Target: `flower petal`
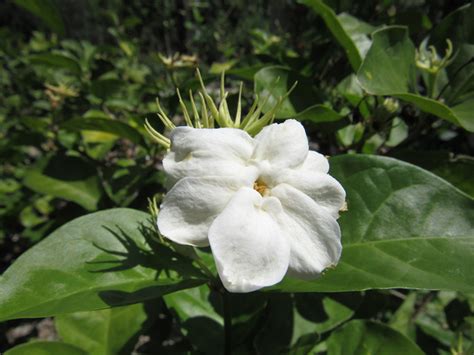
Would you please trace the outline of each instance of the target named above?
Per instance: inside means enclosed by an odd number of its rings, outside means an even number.
[[[324,173],[324,174],[328,173],[329,169],[329,163],[327,158],[323,155],[315,151],[309,151],[307,156],[303,164],[297,169],[306,171]]]
[[[271,190],[271,195],[277,197],[281,202],[284,212],[278,215],[279,225],[284,232],[290,243],[291,252],[289,265],[288,274],[303,279],[310,279],[315,278],[326,268],[337,263],[340,257],[342,247],[340,239],[340,229],[336,219],[332,217],[328,211],[318,205],[309,197],[300,191],[287,184],[281,184]]]
[[[287,120],[280,124],[273,124],[262,129],[262,131],[255,137],[256,145],[252,158],[258,161],[262,161],[266,160],[275,168],[288,168],[295,167],[302,164],[306,159],[308,152],[308,140],[303,126],[297,120]]]
[[[264,198],[255,190],[248,188],[242,188],[235,195],[224,210],[214,221],[209,230],[209,240],[220,277],[226,289],[232,292],[250,292],[280,282],[287,270],[289,259],[289,246],[274,217],[281,213],[281,206],[276,198]]]
[[[186,177],[213,176],[246,176],[248,168],[247,163],[251,156],[254,148],[254,143],[251,137],[243,130],[229,128],[211,129],[196,129],[188,127],[177,127],[171,133],[171,151],[163,158],[163,166],[165,171],[170,179],[172,184],[181,178]]]
[[[331,176],[327,174],[315,172],[311,172],[303,169],[286,169],[278,179],[278,183],[286,183],[299,190],[311,198],[320,206],[326,209],[331,214],[333,218],[338,218],[340,209],[343,207],[345,201],[346,195],[345,191],[339,182]]]
[[[178,181],[166,195],[162,204],[158,217],[158,227],[162,235],[177,243],[195,246],[208,246],[208,231],[210,226],[218,214],[222,212],[227,204],[235,193],[243,186],[252,186],[252,179],[246,180],[235,178],[226,178],[206,177],[202,178],[188,177]]]

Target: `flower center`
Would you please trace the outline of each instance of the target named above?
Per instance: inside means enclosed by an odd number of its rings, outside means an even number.
[[[261,196],[265,196],[269,194],[269,190],[267,185],[260,179],[258,179],[254,182],[253,186],[254,190],[256,190]]]

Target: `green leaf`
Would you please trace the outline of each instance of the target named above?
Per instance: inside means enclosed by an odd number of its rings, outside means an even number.
[[[14,3],[30,12],[38,17],[51,29],[60,35],[64,35],[65,30],[63,20],[56,4],[54,0],[14,0]]]
[[[392,317],[390,321],[390,326],[414,341],[416,338],[416,330],[414,322],[415,309],[417,297],[417,293],[414,291],[407,295],[405,299],[401,305],[397,310]]]
[[[44,65],[50,67],[54,69],[65,69],[69,71],[73,74],[79,76],[81,73],[81,68],[79,63],[75,60],[71,58],[64,55],[59,54],[45,53],[40,54],[32,55],[28,57],[30,63],[40,65]]]
[[[73,312],[97,310],[123,305],[142,302],[174,291],[199,285],[206,281],[198,269],[193,266],[190,260],[179,255],[166,246],[155,241],[154,232],[147,213],[129,209],[112,209],[84,216],[66,224],[19,257],[15,262],[0,278],[0,321],[9,319],[22,318],[43,317]]]
[[[348,355],[355,354],[360,355],[379,354],[377,353],[390,354],[419,355],[425,354],[417,345],[401,334],[387,326],[376,322],[360,320],[355,320],[348,323],[331,334],[327,342],[328,348],[328,355]]]
[[[50,355],[54,354],[75,355],[86,355],[87,353],[79,348],[75,347],[75,346],[57,341],[35,341],[23,344],[22,344],[10,349],[3,354],[8,355]]]
[[[370,44],[370,39],[366,36],[374,30],[373,27],[347,14],[343,13],[337,16],[334,11],[321,0],[300,0],[301,3],[311,8],[322,17],[326,25],[329,29],[334,37],[343,48],[347,56],[352,67],[355,71],[359,68],[363,58]]]
[[[136,129],[121,121],[111,119],[94,117],[81,117],[66,121],[66,122],[61,125],[61,128],[74,131],[79,131],[83,130],[96,131],[110,133],[119,137],[128,139],[135,144],[145,144],[141,135]]]
[[[259,96],[261,104],[266,101],[263,111],[267,111],[277,104],[278,100],[284,96],[297,81],[298,83],[295,89],[288,98],[283,101],[279,109],[276,113],[276,118],[292,118],[300,120],[308,120],[314,122],[328,122],[340,120],[342,116],[327,106],[320,104],[314,104],[318,99],[313,89],[310,81],[285,67],[278,66],[264,67],[256,73],[254,78],[255,82],[255,91]]]
[[[254,64],[256,65],[241,67],[233,68],[227,71],[226,70],[226,75],[233,75],[248,81],[253,81],[255,74],[266,65],[262,64]]]
[[[398,26],[390,26],[374,32],[372,45],[365,58],[358,72],[357,76],[361,85],[370,95],[390,95],[415,105],[423,111],[432,114],[462,127],[470,131],[474,131],[474,116],[470,115],[474,100],[467,101],[451,108],[439,101],[414,93],[416,69],[415,62],[415,48],[408,36],[407,28]]]
[[[43,194],[49,195],[71,201],[80,205],[90,211],[96,210],[97,206],[102,194],[99,180],[96,169],[78,157],[57,155],[41,160],[37,165],[26,172],[23,182],[30,189]]]
[[[320,279],[309,281],[297,280],[288,278],[271,289],[291,292],[328,292],[361,290],[379,288],[411,288],[457,290],[468,292],[474,292],[474,275],[470,270],[474,270],[474,200],[440,178],[418,167],[390,158],[360,155],[343,155],[331,159],[331,174],[341,182],[347,193],[348,212],[344,212],[339,220],[342,232],[343,252],[339,264],[333,269],[327,270]]]
[[[312,324],[312,331],[321,334],[331,330],[351,318],[361,302],[362,298],[360,293],[337,293],[324,295],[316,293],[302,293],[295,294],[294,298],[296,309],[299,315]]]
[[[372,34],[373,42],[358,72],[358,79],[363,88],[369,93],[375,95],[391,95],[395,93],[408,93],[415,85],[415,48],[408,36],[408,33],[405,27],[397,26],[391,26],[376,31]]]
[[[112,355],[122,353],[131,353],[137,339],[144,327],[146,322],[158,316],[158,309],[147,309],[144,303],[95,311],[79,312],[60,315],[55,318],[55,326],[61,339],[65,342],[76,346],[84,350],[91,355]]]

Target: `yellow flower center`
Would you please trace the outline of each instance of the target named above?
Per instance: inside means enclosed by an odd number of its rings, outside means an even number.
[[[268,195],[269,191],[268,187],[262,180],[258,179],[254,182],[253,188],[262,196],[264,196]]]

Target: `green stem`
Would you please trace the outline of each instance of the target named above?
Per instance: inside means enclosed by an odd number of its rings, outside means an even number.
[[[438,72],[434,73],[429,73],[428,76],[428,93],[427,93],[429,98],[434,98],[435,89],[436,85],[437,75],[438,77]]]
[[[231,306],[229,296],[229,294],[225,289],[222,293],[223,300],[224,316],[224,323],[225,345],[225,349],[224,354],[226,355],[230,355],[232,352],[232,323]]]

